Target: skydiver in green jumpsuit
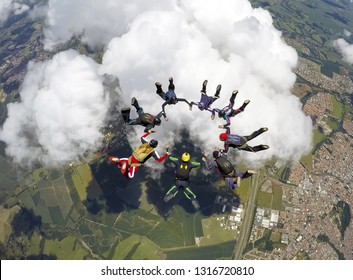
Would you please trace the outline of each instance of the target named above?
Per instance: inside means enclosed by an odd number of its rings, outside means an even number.
[[[202,164],[198,162],[190,162],[190,155],[185,152],[180,159],[173,157],[168,157],[168,158],[176,168],[175,172],[174,185],[168,191],[164,197],[164,201],[167,202],[176,196],[179,190],[183,190],[185,196],[190,200],[196,211],[200,208],[199,203],[196,199],[196,196],[191,190],[188,186],[189,184],[189,175],[192,169],[200,166]]]

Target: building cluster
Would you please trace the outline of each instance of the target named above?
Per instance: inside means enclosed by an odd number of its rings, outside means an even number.
[[[341,132],[337,132],[331,138],[331,144],[325,143],[319,148],[313,156],[314,160],[313,171],[309,171],[299,163],[292,166],[288,182],[294,185],[282,184],[282,199],[283,211],[257,208],[254,224],[249,242],[254,242],[263,236],[261,229],[270,229],[272,233],[280,234],[280,242],[284,247],[274,248],[272,252],[260,252],[255,248],[246,254],[245,259],[300,259],[304,258],[317,259],[338,259],[343,257],[347,259],[353,259],[353,225],[352,221],[342,236],[338,223],[339,216],[334,210],[339,201],[345,201],[353,210],[353,174],[351,166],[353,166],[353,138]]]
[[[279,211],[277,210],[269,209],[265,209],[258,207],[256,208],[256,212],[254,224],[256,226],[260,226],[265,228],[272,229],[276,227],[279,219]]]
[[[296,74],[312,84],[318,87],[323,88],[328,91],[333,92],[345,93],[349,92],[353,92],[353,84],[352,80],[348,77],[340,75],[334,74],[332,78],[326,76],[321,73],[320,69],[320,65],[316,64],[316,63],[306,59],[299,57],[299,65],[296,70]]]

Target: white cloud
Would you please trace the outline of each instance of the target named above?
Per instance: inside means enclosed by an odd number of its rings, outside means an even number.
[[[350,37],[352,33],[349,31],[345,29],[344,28],[344,32],[343,30],[345,36],[348,37]]]
[[[25,4],[22,3],[25,1],[21,0],[1,0],[0,3],[0,24],[4,23],[13,12],[16,15],[18,15],[28,10],[29,8],[30,7]]]
[[[48,49],[53,49],[58,45],[67,41],[73,36],[82,36],[82,40],[88,43],[91,47],[98,48],[103,46],[109,42],[113,37],[122,35],[126,32],[130,22],[139,14],[150,9],[158,10],[165,9],[169,7],[173,1],[167,0],[163,1],[157,0],[144,1],[146,0],[132,0],[128,1],[122,0],[74,0],[49,0],[49,4],[47,12],[47,27],[45,30],[45,47]]]
[[[342,38],[336,39],[333,43],[334,48],[343,56],[343,60],[350,64],[353,64],[353,45],[348,43],[347,41]]]
[[[245,112],[232,119],[232,132],[246,135],[263,126],[267,126],[270,131],[253,140],[251,144],[265,143],[271,146],[269,150],[255,154],[243,152],[242,157],[255,163],[268,159],[274,155],[283,159],[297,159],[309,150],[311,145],[312,129],[311,120],[301,112],[301,102],[289,92],[296,78],[293,72],[297,62],[297,53],[282,40],[280,32],[273,27],[270,14],[262,9],[253,9],[248,1],[185,1],[180,1],[179,8],[171,11],[150,11],[139,14],[131,23],[128,30],[123,36],[112,39],[103,58],[102,73],[108,73],[119,77],[124,94],[123,99],[127,105],[132,96],[137,96],[146,111],[153,113],[159,112],[162,101],[155,93],[154,81],[160,79],[166,90],[168,76],[174,76],[178,96],[195,101],[199,100],[201,84],[205,78],[209,80],[208,93],[213,94],[218,83],[223,85],[221,96],[213,105],[218,108],[227,105],[232,89],[240,89],[235,106],[240,106],[245,99],[252,100]],[[201,140],[204,149],[211,150],[220,143],[218,136],[221,131],[218,127],[222,120],[211,121],[209,113],[200,111],[194,107],[193,112],[189,112],[186,105],[180,104],[167,107],[167,112],[171,120],[160,129],[160,134],[169,135],[169,140],[174,139],[175,135],[170,133],[187,124],[194,141]]]
[[[59,166],[77,158],[85,152],[96,150],[100,144],[102,136],[100,129],[103,125],[109,102],[102,83],[102,77],[97,74],[98,67],[96,63],[89,58],[80,55],[74,51],[67,51],[55,55],[50,61],[39,63],[29,63],[28,71],[22,85],[21,96],[21,102],[8,104],[8,116],[0,132],[0,139],[7,144],[6,153],[17,163],[23,166],[30,166],[34,163],[39,162],[47,166]]]
[[[300,101],[290,93],[296,77],[293,71],[297,62],[297,54],[294,49],[285,44],[280,32],[274,28],[270,13],[260,8],[254,10],[248,0],[231,0],[215,1],[190,0],[116,1],[111,0],[97,1],[90,1],[49,0],[47,15],[47,28],[45,32],[45,43],[47,48],[52,48],[76,35],[82,35],[81,39],[93,47],[106,47],[100,72],[114,75],[119,78],[123,93],[122,98],[125,106],[129,104],[132,96],[136,96],[145,110],[156,115],[161,109],[162,100],[155,93],[154,81],[160,80],[166,90],[169,75],[174,77],[178,96],[198,102],[200,95],[200,88],[204,78],[209,80],[208,93],[212,95],[220,82],[223,86],[220,99],[213,104],[220,109],[227,104],[233,88],[239,90],[235,107],[240,106],[245,99],[252,100],[245,112],[232,119],[232,132],[244,135],[266,125],[270,130],[249,143],[255,145],[261,143],[268,144],[271,149],[255,154],[242,152],[242,158],[257,164],[274,156],[284,159],[297,159],[310,149],[312,134],[311,120],[302,113]],[[200,112],[195,106],[191,113],[185,104],[181,103],[166,107],[170,122],[164,122],[155,137],[163,144],[177,140],[180,135],[174,133],[183,127],[187,127],[195,144],[200,145],[209,152],[222,143],[218,139],[219,133],[224,132],[217,127],[224,121],[218,119],[211,121],[209,112]],[[136,136],[131,142],[134,147],[140,140]],[[135,127],[139,136],[144,130],[140,127]]]

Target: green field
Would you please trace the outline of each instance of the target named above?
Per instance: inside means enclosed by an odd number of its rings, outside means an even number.
[[[339,120],[343,119],[342,118],[343,112],[343,107],[342,102],[341,104],[333,94],[332,98],[333,106],[333,116]]]
[[[300,161],[307,167],[309,171],[312,171],[313,167],[313,156],[311,150],[307,155],[303,156]]]
[[[272,208],[272,204],[273,194],[265,192],[261,192],[261,190],[258,194],[257,201],[257,206],[263,208]]]
[[[217,215],[218,216],[214,216],[207,219],[203,219],[202,222],[203,231],[204,235],[201,240],[200,242],[200,246],[214,245],[217,244],[227,241],[234,240],[235,238],[235,231],[233,230],[225,230],[225,229],[221,227],[221,223],[225,224],[224,223],[225,220],[217,220],[217,218],[220,218],[225,216],[221,216]]]
[[[72,179],[81,200],[81,201],[85,201],[87,198],[87,188],[92,179],[92,173],[88,164],[85,163],[75,167],[75,171],[72,174]]]
[[[176,205],[173,209],[170,215],[167,220],[160,220],[157,226],[152,229],[148,234],[147,237],[157,244],[162,248],[167,248],[187,246],[194,244],[194,230],[193,215],[187,214],[181,207]]]
[[[112,259],[116,259],[121,260],[125,259],[130,260],[141,260],[145,259],[154,260],[159,259],[161,252],[160,247],[144,236],[132,235],[130,237],[119,243],[119,244],[116,248]]]
[[[88,220],[84,220],[78,229],[78,232],[84,242],[89,245],[93,252],[100,254],[107,258],[112,253],[112,249],[124,238],[118,231],[119,230],[107,226],[103,224]]]
[[[71,235],[69,235],[62,240],[56,240],[58,239],[52,240],[46,240],[44,245],[44,249],[43,253],[47,255],[53,255],[62,260],[80,260],[84,259],[84,257],[88,255],[89,252],[84,248],[77,242],[75,237]]]
[[[315,148],[319,143],[320,143],[326,139],[326,137],[323,133],[319,132],[316,128],[314,131],[314,137],[313,144]]]
[[[235,189],[235,194],[239,196],[242,203],[245,203],[248,199],[248,195],[249,187],[251,187],[251,179],[249,178],[246,179],[241,181],[241,182],[240,186]]]
[[[272,184],[273,194],[273,198],[272,209],[277,210],[283,210],[282,199],[282,193],[283,195],[282,187],[278,185],[274,184]]]
[[[230,241],[215,245],[199,247],[195,246],[179,249],[175,249],[163,250],[167,255],[167,259],[174,260],[188,260],[186,259],[195,260],[205,260],[226,259],[230,259],[232,255],[233,251],[235,247],[236,241]]]
[[[281,233],[279,232],[273,232],[272,230],[271,234],[270,239],[272,242],[280,242],[281,238]]]
[[[29,241],[28,248],[28,252],[27,250],[28,255],[31,255],[36,256],[40,254],[40,243],[41,241],[40,236],[35,230]]]

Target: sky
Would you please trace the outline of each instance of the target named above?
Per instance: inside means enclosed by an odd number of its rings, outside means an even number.
[[[121,107],[130,106],[131,97],[136,97],[146,112],[156,114],[160,111],[163,101],[155,92],[154,82],[160,81],[166,90],[169,76],[174,76],[177,96],[192,101],[199,101],[202,81],[209,80],[207,94],[213,95],[218,84],[222,85],[221,98],[214,103],[214,107],[222,108],[228,104],[233,89],[240,90],[234,106],[238,107],[247,99],[251,100],[245,111],[232,119],[231,131],[236,134],[247,135],[261,127],[268,127],[269,131],[251,141],[250,145],[265,144],[270,146],[269,150],[257,153],[240,152],[240,158],[252,166],[258,166],[274,156],[284,160],[297,160],[310,150],[312,139],[312,124],[310,118],[303,114],[300,100],[290,93],[296,78],[294,73],[298,60],[297,52],[285,43],[280,32],[274,28],[271,16],[266,10],[260,8],[254,9],[248,0],[203,1],[199,0],[153,0],[148,2],[141,0],[124,1],[108,0],[97,1],[89,0],[48,0],[48,7],[40,7],[41,15],[45,17],[46,25],[44,41],[45,48],[54,52],[65,42],[74,36],[78,36],[92,48],[104,52],[102,65],[72,51],[57,54],[52,60],[39,65],[31,63],[21,93],[22,103],[9,105],[9,117],[0,133],[0,137],[8,144],[7,153],[18,162],[32,162],[27,152],[18,157],[15,150],[20,151],[33,147],[34,154],[44,165],[54,160],[58,165],[75,158],[83,152],[98,148],[109,101],[102,88],[102,77],[107,74],[118,78],[121,86]],[[165,108],[170,121],[162,123],[154,137],[163,145],[180,140],[180,130],[187,129],[194,143],[208,154],[222,145],[217,136],[224,131],[217,127],[225,122],[217,118],[212,121],[208,112],[200,112],[196,106],[190,113],[187,105],[180,103]],[[51,102],[64,96],[67,90],[76,102],[69,106],[69,99],[63,101],[62,108],[55,113],[60,125],[52,121],[52,112],[44,106],[33,108],[35,100],[48,98]],[[89,126],[87,121],[77,122],[74,137],[69,138],[70,125],[66,124],[67,108],[73,109],[71,119],[76,119],[76,115],[91,121],[96,125]],[[56,133],[69,143],[68,153],[62,156],[62,141],[54,142],[52,137]],[[90,90],[93,99],[100,99],[97,108],[93,107],[90,97],[81,97],[83,88]],[[143,127],[131,127],[131,134],[142,135]],[[22,110],[27,118],[15,116],[11,111]],[[132,137],[130,141],[133,147],[139,144],[139,137]],[[35,127],[30,135],[24,134],[27,125]],[[92,138],[92,142],[80,144],[81,139]],[[40,127],[41,122],[46,122],[45,128]],[[27,82],[35,77],[36,83]],[[54,78],[61,82],[51,82]],[[86,131],[87,124],[91,130]],[[73,65],[71,59],[78,64]],[[45,132],[46,127],[51,133]]]

